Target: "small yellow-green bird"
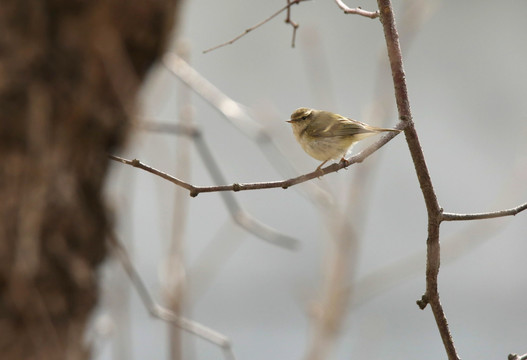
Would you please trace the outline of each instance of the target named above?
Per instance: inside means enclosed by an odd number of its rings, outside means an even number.
[[[297,140],[305,152],[315,159],[322,161],[316,170],[319,171],[324,164],[330,160],[344,160],[344,156],[356,142],[381,132],[400,132],[400,130],[374,127],[358,121],[328,111],[318,110],[307,108],[299,108],[293,112],[289,121],[292,126],[293,132]]]

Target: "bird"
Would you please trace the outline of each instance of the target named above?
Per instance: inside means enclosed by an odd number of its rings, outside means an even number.
[[[344,157],[355,143],[366,138],[382,132],[399,132],[402,130],[375,127],[358,121],[329,111],[319,110],[302,107],[295,110],[291,115],[290,120],[286,121],[291,124],[294,135],[296,139],[306,153],[315,159],[323,162],[317,167],[316,171],[321,171],[321,167],[330,160],[337,160],[344,161]]]

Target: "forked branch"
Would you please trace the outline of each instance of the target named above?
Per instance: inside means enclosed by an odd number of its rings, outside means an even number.
[[[296,34],[296,31],[299,25],[290,19],[290,7],[304,1],[309,1],[307,0],[288,0],[287,5],[280,9],[270,16],[262,21],[251,27],[246,29],[246,30],[237,36],[230,40],[223,43],[210,48],[203,51],[203,54],[231,44],[248,34],[250,32],[256,29],[265,24],[277,16],[284,11],[287,10],[287,17],[285,21],[293,26],[293,36],[292,47],[294,47]]]
[[[406,120],[405,135],[423,195],[427,210],[428,218],[427,258],[426,277],[426,292],[418,303],[421,309],[430,304],[439,331],[448,356],[449,360],[459,360],[450,332],[447,320],[440,301],[438,289],[438,277],[440,262],[439,230],[442,210],[438,202],[424,156],[412,118],[406,83],[398,32],[397,32],[391,0],[378,0],[381,22],[383,26],[391,69],[399,118]]]

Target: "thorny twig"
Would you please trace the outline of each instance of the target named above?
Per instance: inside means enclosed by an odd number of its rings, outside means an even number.
[[[307,0],[288,0],[288,4],[264,20],[251,27],[247,29],[242,33],[232,39],[228,41],[210,48],[203,51],[203,54],[231,44],[238,40],[252,31],[265,24],[284,11],[287,10],[287,14],[286,23],[290,23],[293,27],[293,39],[292,46],[294,47],[296,33],[296,29],[297,29],[299,25],[290,20],[290,8],[291,6]]]

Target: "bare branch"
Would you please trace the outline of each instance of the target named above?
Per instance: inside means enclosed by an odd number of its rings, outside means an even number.
[[[355,227],[348,221],[350,212],[353,202],[349,202],[344,212],[337,207],[332,207],[327,214],[327,224],[330,231],[331,240],[327,245],[323,286],[320,292],[320,298],[316,304],[316,309],[312,315],[312,329],[311,340],[305,358],[307,360],[321,360],[331,358],[331,354],[346,318],[348,307],[348,302],[352,293],[351,281],[357,268],[359,252],[359,238]],[[352,192],[349,199],[353,197]]]
[[[522,355],[514,354],[509,354],[508,359],[509,360],[527,360],[527,354]]]
[[[391,69],[399,118],[404,119],[408,122],[405,133],[406,138],[423,195],[428,215],[427,263],[426,274],[426,291],[421,300],[417,304],[422,308],[430,304],[449,360],[459,360],[450,332],[447,320],[440,301],[438,289],[438,278],[440,263],[439,229],[441,221],[441,214],[442,210],[438,202],[424,156],[412,118],[406,83],[398,32],[396,28],[392,5],[390,0],[378,0],[381,22],[383,26]]]
[[[488,219],[509,216],[514,216],[523,211],[527,209],[527,203],[518,206],[514,208],[492,212],[483,213],[465,214],[447,213],[443,213],[440,220],[447,221],[460,221],[473,220]]]
[[[227,207],[231,213],[234,221],[243,228],[257,236],[263,240],[291,250],[298,248],[298,240],[279,233],[273,229],[260,222],[242,210],[231,195],[227,200]],[[139,168],[158,176],[190,191],[190,197],[195,197],[201,192],[236,191],[237,186],[243,186],[238,184],[205,187],[195,186],[174,177],[166,173],[149,166],[136,159],[132,160],[125,159],[114,155],[109,155],[110,159],[124,164]],[[250,190],[256,189],[255,184],[248,184],[254,187]]]
[[[149,166],[136,159],[130,160],[113,155],[109,155],[109,159],[128,165],[136,167],[161,177],[177,185],[189,190],[191,198],[201,193],[216,192],[235,191],[234,192],[251,190],[279,188],[287,189],[287,188],[330,173],[336,172],[342,168],[346,168],[355,163],[360,163],[373,153],[379,149],[397,135],[397,133],[392,132],[383,136],[376,142],[357,154],[346,160],[327,166],[319,171],[315,171],[296,177],[285,180],[268,182],[242,183],[234,183],[230,185],[204,186],[196,186],[174,177],[166,173]],[[401,120],[396,127],[402,130],[407,123]]]
[[[171,236],[166,257],[166,264],[163,285],[163,295],[167,308],[179,316],[187,309],[186,297],[188,282],[187,272],[184,270],[186,261],[185,255],[186,253],[185,238],[187,219],[189,215],[189,199],[186,195],[185,189],[176,187],[174,193]],[[177,123],[185,127],[192,127],[194,110],[191,97],[192,93],[189,87],[179,81],[177,89],[177,108],[179,112]],[[192,138],[182,137],[176,144],[175,175],[180,178],[191,179],[191,156]],[[169,327],[170,359],[181,359],[183,351],[183,340],[181,328]],[[176,47],[176,53],[188,62],[190,58],[190,44],[180,39]]]
[[[166,53],[162,60],[164,67],[187,85],[198,95],[206,101],[234,126],[245,135],[256,142],[269,140],[270,136],[266,133],[261,125],[249,116],[244,106],[233,100],[216,87],[179,56],[175,53]]]
[[[174,75],[221,114],[227,121],[244,135],[256,143],[271,165],[280,173],[285,177],[289,177],[298,174],[293,165],[283,157],[283,153],[276,144],[273,138],[265,128],[255,119],[251,115],[246,107],[232,99],[211,83],[178,55],[174,52],[165,54],[163,58],[163,65]],[[319,194],[319,199],[325,196],[319,186],[313,182],[306,185],[306,188],[310,190],[315,194]],[[187,133],[186,136],[193,136],[194,134]],[[187,131],[194,131],[192,128]]]
[[[289,15],[290,11],[289,10],[291,6],[307,0],[288,0],[288,4],[264,20],[249,28],[239,35],[228,41],[208,49],[204,50],[203,53],[206,53],[231,44],[238,40],[252,31],[265,24],[271,20],[284,11],[288,9],[288,15],[285,23],[289,23],[294,27],[293,34],[293,46],[294,48],[294,43],[296,31],[299,25],[291,21]]]
[[[287,13],[285,21],[285,23],[289,24],[293,27],[292,42],[291,47],[293,48],[295,47],[296,33],[299,26],[300,25],[292,20],[291,19],[291,1],[293,0],[287,0],[289,6],[287,8]]]
[[[234,222],[244,229],[263,240],[272,244],[292,250],[297,249],[300,242],[296,239],[281,233],[261,222],[245,211],[239,204],[237,200],[232,193],[226,192],[221,192],[220,194]],[[182,126],[177,124],[147,122],[143,125],[146,130],[166,133],[177,134],[190,135],[196,146],[199,154],[213,180],[217,185],[227,183],[226,179],[214,158],[213,153],[206,142],[201,135],[201,133],[197,127]]]
[[[109,159],[139,168],[140,168],[163,178],[190,191],[192,197],[192,191],[194,191],[195,187],[187,183],[172,176],[142,163],[136,159],[132,160],[128,160],[114,155],[109,155]]]
[[[338,6],[343,10],[345,14],[354,14],[374,19],[379,17],[379,11],[372,12],[363,10],[359,7],[355,8],[351,8],[346,5],[342,0],[335,0]]]
[[[108,243],[120,262],[131,281],[145,307],[152,316],[167,322],[197,336],[222,348],[226,359],[234,360],[235,358],[231,348],[231,341],[225,336],[216,331],[196,322],[183,317],[178,316],[173,312],[161,306],[155,302],[141,278],[139,274],[133,265],[125,249],[120,243],[112,232],[108,237]]]
[[[352,307],[365,303],[372,298],[401,282],[405,279],[418,273],[422,267],[422,260],[426,255],[425,251],[418,251],[404,258],[398,260],[370,273],[359,279],[355,286],[354,296],[352,300]],[[471,222],[471,226],[466,227],[461,231],[441,240],[441,264],[443,265],[451,263],[465,256],[504,228],[505,224],[502,222],[487,222],[481,225]]]

